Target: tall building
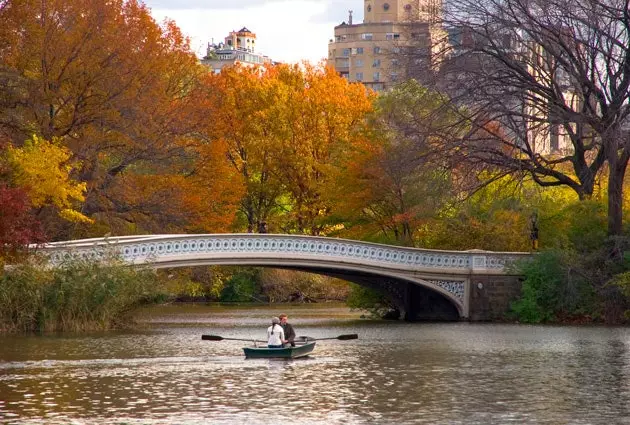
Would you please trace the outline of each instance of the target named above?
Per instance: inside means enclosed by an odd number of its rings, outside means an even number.
[[[262,54],[256,53],[256,34],[244,27],[238,31],[233,31],[221,42],[217,44],[209,43],[207,49],[207,53],[201,62],[211,68],[215,73],[219,73],[223,67],[238,64],[254,66],[261,65],[274,62],[270,58]]]
[[[433,73],[435,65],[433,59],[435,53],[444,47],[446,35],[440,24],[442,9],[442,0],[364,0],[364,22],[354,25],[351,10],[347,22],[342,23],[334,28],[334,39],[330,39],[328,53],[328,64],[332,66],[343,76],[353,82],[360,82],[377,91],[386,89],[398,81],[411,77],[417,78],[421,81]]]

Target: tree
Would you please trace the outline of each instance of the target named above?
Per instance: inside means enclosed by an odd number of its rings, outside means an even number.
[[[280,135],[281,139],[281,151],[277,152],[274,161],[277,165],[276,169],[290,195],[291,202],[289,215],[290,221],[285,229],[315,235],[327,232],[327,219],[331,212],[333,200],[325,196],[326,188],[334,182],[331,178],[334,168],[347,159],[352,143],[362,138],[361,134],[367,123],[367,114],[372,111],[374,95],[366,91],[362,85],[349,83],[332,69],[303,64],[302,68],[285,66],[276,68],[278,78],[284,86],[282,107],[275,112],[281,121]]]
[[[271,76],[260,68],[236,67],[225,68],[220,74],[209,76],[205,83],[203,95],[207,104],[208,116],[213,118],[207,121],[207,147],[219,142],[226,148],[226,157],[244,186],[244,193],[239,206],[240,212],[245,219],[248,233],[256,231],[280,209],[278,202],[283,192],[283,185],[272,170],[274,166],[271,151],[279,141],[275,130],[281,119],[272,115],[271,110],[274,103],[278,102],[276,86]]]
[[[390,91],[379,96],[370,124],[371,130],[353,144],[353,151],[347,155],[335,182],[333,198],[338,200],[334,208],[365,232],[373,234],[375,229],[386,241],[412,246],[416,245],[426,224],[442,210],[452,198],[452,182],[448,164],[443,159],[433,155],[434,145],[439,142],[434,137],[434,127],[450,127],[453,132],[459,131],[453,123],[460,119],[443,108],[440,114],[435,113],[442,105],[439,96],[422,86],[413,79],[396,86]]]
[[[443,64],[443,86],[448,89],[455,102],[466,105],[468,113],[466,117],[473,125],[470,135],[448,145],[448,149],[458,157],[481,166],[497,167],[510,173],[527,173],[541,186],[569,186],[584,200],[592,195],[598,174],[608,168],[608,235],[620,235],[622,231],[623,182],[630,153],[628,130],[630,107],[630,13],[627,0],[463,0],[447,11],[446,22],[453,32],[462,35],[462,41]],[[567,142],[566,150],[555,141],[562,136]],[[493,131],[498,127],[492,123],[499,123],[503,131]]]
[[[190,176],[199,154],[194,148],[200,130],[199,123],[205,118],[192,100],[199,76],[206,72],[190,50],[188,41],[171,21],[165,21],[161,27],[151,17],[147,7],[135,0],[115,0],[111,1],[21,0],[6,2],[0,11],[0,78],[7,89],[0,94],[0,134],[5,134],[17,147],[33,133],[49,141],[54,139],[71,150],[73,158],[83,165],[72,177],[87,184],[86,200],[82,212],[87,216],[94,216],[115,232],[124,231],[125,227],[111,228],[121,221],[125,222],[132,205],[126,204],[121,193],[122,181],[132,179],[136,176]],[[62,228],[52,238],[68,238],[72,229]],[[152,211],[138,211],[148,217]]]
[[[18,253],[30,244],[44,241],[44,236],[40,224],[31,213],[30,202],[26,193],[21,188],[11,188],[0,182],[0,265],[4,259],[9,258]]]
[[[321,234],[325,227],[323,220],[330,212],[330,200],[324,198],[323,191],[336,160],[346,154],[350,142],[364,123],[365,113],[371,109],[371,96],[361,85],[349,83],[330,69],[306,65],[300,66],[279,65],[262,68],[233,67],[223,70],[221,74],[211,77],[206,91],[212,120],[208,124],[209,141],[222,141],[227,147],[227,157],[234,168],[242,177],[245,187],[245,193],[239,209],[245,218],[248,233],[262,229],[266,223],[289,232]]]

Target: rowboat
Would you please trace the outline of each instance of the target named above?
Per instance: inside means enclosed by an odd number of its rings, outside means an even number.
[[[316,344],[316,341],[301,343],[296,340],[296,345],[282,348],[254,347],[244,347],[243,349],[246,358],[277,358],[292,359],[306,356],[313,351]]]
[[[292,359],[306,356],[313,351],[316,341],[325,340],[330,340],[334,339],[343,341],[357,339],[358,334],[348,334],[346,335],[340,335],[336,337],[318,338],[314,338],[306,336],[297,337],[294,342],[295,346],[279,348],[269,348],[265,345],[258,346],[257,343],[266,344],[266,341],[251,340],[240,338],[236,338],[224,337],[216,335],[202,335],[200,339],[210,341],[221,341],[225,340],[244,341],[253,341],[254,347],[243,347],[246,358],[277,358]]]

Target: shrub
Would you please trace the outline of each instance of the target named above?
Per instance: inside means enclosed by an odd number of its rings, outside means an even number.
[[[601,313],[595,286],[589,279],[586,271],[581,268],[580,256],[574,255],[570,252],[549,250],[539,253],[534,259],[522,263],[518,266],[524,278],[521,297],[511,305],[512,311],[516,319],[523,322],[530,323],[550,322],[559,318],[564,319],[581,316],[598,317]]]
[[[238,268],[235,272],[226,282],[221,294],[220,300],[224,302],[244,302],[261,301],[257,296],[260,292],[260,270],[256,268]]]

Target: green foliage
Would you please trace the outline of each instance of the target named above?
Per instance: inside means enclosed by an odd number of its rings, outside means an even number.
[[[396,307],[379,292],[371,288],[351,283],[350,286],[350,293],[345,303],[352,309],[367,311],[372,318],[383,318],[395,311]]]
[[[225,282],[225,286],[221,293],[220,301],[225,302],[244,302],[261,301],[257,296],[261,292],[260,287],[260,269],[254,268],[240,268]]]
[[[566,206],[563,212],[569,225],[567,230],[567,234],[570,244],[579,252],[591,252],[596,251],[605,245],[607,237],[607,216],[606,207],[602,202],[592,201],[583,201]]]
[[[127,325],[132,311],[141,305],[159,301],[164,296],[160,290],[161,286],[152,270],[132,268],[123,264],[119,259],[112,257],[103,262],[77,258],[70,259],[57,268],[51,268],[41,263],[27,263],[15,267],[0,276],[0,331],[71,331],[115,328]]]
[[[557,289],[561,286],[563,271],[560,264],[559,253],[549,251],[538,255],[533,261],[522,263],[521,273],[525,276],[522,289],[522,295],[520,299],[512,304],[512,309],[520,321],[528,323],[535,323],[551,321],[554,317],[554,309],[555,305],[558,301]]]
[[[588,316],[594,318],[601,314],[600,307],[593,284],[583,270],[576,266],[579,262],[579,256],[572,256],[566,251],[549,250],[539,253],[533,260],[520,263],[520,272],[524,277],[521,298],[513,303],[511,307],[516,319],[526,323],[535,323],[548,322],[559,319],[568,319]]]
[[[619,288],[623,296],[625,296],[626,300],[630,300],[630,272],[625,272],[616,275],[611,279],[610,284]],[[630,309],[626,309],[624,314],[626,319],[630,319]]]
[[[213,267],[205,266],[190,268],[181,268],[164,270],[160,273],[166,281],[166,287],[168,292],[178,300],[195,300],[218,301],[225,286],[226,273],[220,270],[218,266]]]

